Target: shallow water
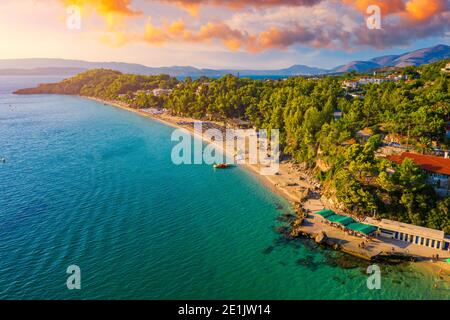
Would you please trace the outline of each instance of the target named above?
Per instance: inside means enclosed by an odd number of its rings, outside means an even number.
[[[174,166],[170,159],[171,150],[175,143],[169,140],[173,129],[135,114],[91,101],[68,96],[15,96],[10,93],[13,89],[57,79],[22,77],[0,77],[0,155],[8,160],[0,166],[0,298],[51,299],[338,299],[448,299],[450,291],[447,285],[433,290],[434,277],[409,266],[382,266],[382,288],[374,291],[367,289],[367,263],[316,245],[308,240],[288,240],[275,231],[283,223],[276,220],[279,216],[289,211],[288,203],[266,189],[250,174],[239,168],[216,172],[206,165]],[[73,263],[81,268],[81,291],[69,291],[66,286],[66,268]]]

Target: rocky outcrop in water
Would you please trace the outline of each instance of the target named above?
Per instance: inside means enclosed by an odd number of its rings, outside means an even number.
[[[321,244],[325,243],[328,238],[325,232],[323,231],[321,232],[320,233],[316,235],[315,240],[316,243]]]

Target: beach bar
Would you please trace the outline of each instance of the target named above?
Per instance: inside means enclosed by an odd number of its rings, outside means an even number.
[[[333,214],[335,215],[328,216],[326,219],[331,222],[339,224],[345,227],[346,226],[350,224],[355,222],[355,220],[349,217],[337,214]]]
[[[324,218],[326,218],[330,216],[335,215],[335,212],[331,210],[327,209],[323,209],[325,210],[321,210],[316,213],[317,214]]]
[[[358,233],[359,233],[365,236],[369,236],[373,234],[378,231],[378,228],[372,225],[364,224],[356,222],[354,223],[352,223],[346,226],[346,228]]]
[[[354,220],[353,218],[335,213],[334,211],[327,209],[323,209],[315,213],[320,216],[325,220],[333,225],[338,226],[355,233],[366,237],[370,236],[377,232],[378,232],[378,228],[372,225],[360,223]]]

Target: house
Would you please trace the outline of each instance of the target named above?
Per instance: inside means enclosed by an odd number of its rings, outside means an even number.
[[[334,119],[337,120],[341,119],[343,115],[343,112],[340,110],[335,110],[334,113]]]
[[[399,164],[403,163],[404,159],[408,158],[412,160],[421,167],[423,171],[427,173],[428,177],[428,181],[435,189],[438,194],[442,196],[450,195],[450,160],[448,156],[448,152],[446,152],[444,157],[440,157],[427,155],[417,154],[406,152],[399,155],[394,155],[386,157],[391,161]]]
[[[344,82],[343,80],[342,87],[349,89],[357,89],[359,85],[358,82],[354,81],[345,80]]]
[[[356,136],[359,140],[366,141],[372,136],[374,135],[374,133],[372,129],[366,127],[366,128],[363,129],[356,132]]]
[[[445,73],[450,73],[450,63],[447,63],[445,67],[440,70]]]

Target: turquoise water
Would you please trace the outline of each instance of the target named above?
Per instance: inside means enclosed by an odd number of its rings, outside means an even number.
[[[171,128],[122,110],[74,97],[60,96],[15,96],[10,93],[13,89],[55,79],[15,77],[11,78],[0,77],[0,155],[8,160],[0,166],[0,298],[5,299],[359,299],[445,299],[449,297],[448,285],[433,290],[434,276],[422,273],[408,265],[398,266],[382,266],[382,290],[367,290],[365,270],[367,263],[354,260],[345,255],[320,247],[307,240],[289,241],[275,229],[283,224],[276,219],[289,210],[288,204],[262,187],[254,177],[239,168],[216,172],[206,165],[174,166],[169,158],[174,143],[170,141]],[[66,268],[73,263],[81,268],[81,291],[71,291],[66,288]]]

